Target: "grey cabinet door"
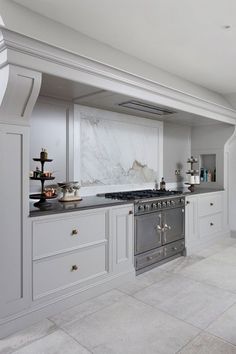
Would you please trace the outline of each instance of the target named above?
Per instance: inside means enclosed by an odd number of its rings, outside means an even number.
[[[162,243],[165,244],[184,238],[184,222],[185,220],[184,215],[185,211],[184,208],[175,208],[167,211],[163,212],[163,219],[162,217],[163,226]]]
[[[161,246],[161,240],[162,216],[162,212],[158,213],[152,213],[144,215],[140,215],[135,217],[135,255]]]

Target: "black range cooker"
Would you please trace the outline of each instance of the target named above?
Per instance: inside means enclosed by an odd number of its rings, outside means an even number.
[[[134,244],[134,253],[136,273],[137,275],[156,266],[181,255],[185,255],[185,230],[184,226],[185,222],[185,198],[180,191],[150,190],[143,190],[112,193],[106,193],[104,197],[114,199],[131,200],[134,204],[134,221],[135,225]]]

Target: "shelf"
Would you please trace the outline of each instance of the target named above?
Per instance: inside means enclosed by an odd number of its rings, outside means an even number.
[[[48,197],[43,194],[39,193],[40,194],[30,194],[30,199],[46,199],[44,200],[49,199],[53,199],[57,198],[57,194],[54,195],[50,197]]]
[[[31,180],[38,180],[42,181],[47,180],[53,180],[56,178],[54,177],[40,177],[36,178],[34,177],[30,177]]]
[[[37,158],[33,158],[34,161],[41,162],[51,162],[54,160],[52,159],[45,159]]]

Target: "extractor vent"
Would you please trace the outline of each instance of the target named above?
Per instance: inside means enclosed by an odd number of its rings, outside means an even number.
[[[119,106],[132,109],[138,111],[140,111],[148,113],[155,114],[160,116],[172,114],[177,112],[165,108],[152,105],[138,101],[134,100],[130,100],[132,101],[127,101],[119,104]]]

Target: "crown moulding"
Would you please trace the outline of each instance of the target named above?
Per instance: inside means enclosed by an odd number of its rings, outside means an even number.
[[[154,81],[135,75],[111,66],[66,50],[9,30],[0,26],[0,73],[6,66],[11,65],[8,86],[12,81],[17,80],[19,88],[24,89],[27,93],[25,99],[22,99],[21,108],[17,108],[17,116],[21,121],[26,122],[33,107],[30,108],[39,93],[41,82],[41,73],[44,73],[98,87],[106,90],[124,94],[176,109],[217,120],[224,123],[236,124],[236,111],[228,107],[212,102],[203,99],[158,83]],[[0,91],[0,121],[2,121],[2,111],[4,114],[8,111],[3,109],[4,102],[3,98],[4,94]],[[14,89],[8,88],[5,90],[11,92],[7,100],[14,99]],[[28,74],[15,75],[21,69],[28,70]],[[16,112],[8,113],[12,120]],[[0,74],[6,81],[6,73]],[[3,81],[3,87],[2,92],[4,89],[5,81]],[[16,67],[14,71],[12,67]]]

